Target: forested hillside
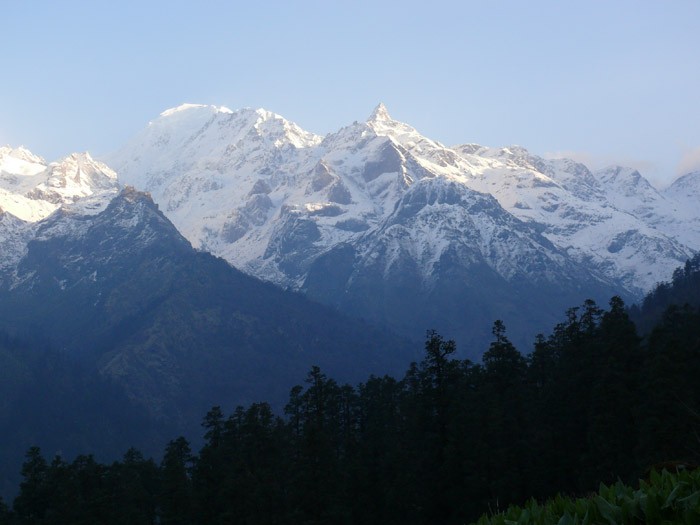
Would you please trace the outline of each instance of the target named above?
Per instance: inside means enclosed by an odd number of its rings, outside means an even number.
[[[225,414],[216,406],[203,417],[204,445],[196,454],[182,436],[168,443],[161,463],[149,460],[133,449],[112,465],[99,464],[91,457],[45,459],[38,448],[28,451],[22,472],[23,480],[12,512],[3,510],[5,523],[242,523],[455,524],[477,519],[483,512],[562,493],[583,495],[597,489],[600,482],[635,482],[654,465],[700,463],[700,312],[697,304],[668,309],[646,339],[640,338],[621,300],[615,296],[605,310],[591,301],[570,310],[549,336],[540,336],[526,357],[512,345],[500,320],[493,324],[493,341],[480,364],[454,358],[456,345],[432,331],[427,334],[422,361],[410,365],[403,378],[371,377],[357,386],[339,384],[314,366],[303,384],[292,389],[283,417],[275,415],[267,403],[256,403]]]
[[[128,399],[123,390],[105,378],[41,343],[30,345],[18,341],[0,332],[0,496],[15,493],[22,456],[26,450],[26,443],[40,445],[47,451],[59,451],[68,458],[87,450],[92,451],[102,459],[119,457],[124,449],[124,443],[134,443],[150,454],[155,454],[162,446],[162,436],[172,433],[175,427],[164,422],[157,423],[150,418],[146,411]]]
[[[681,307],[687,304],[696,307],[700,306],[700,253],[687,261],[684,266],[675,269],[671,282],[660,283],[647,295],[639,306],[635,305],[630,308],[630,315],[636,324],[641,333],[648,333],[660,319],[669,306],[674,305]]]

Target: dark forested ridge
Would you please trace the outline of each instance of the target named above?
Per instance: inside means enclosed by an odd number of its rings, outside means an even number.
[[[207,253],[195,251],[147,195],[125,188],[100,214],[84,216],[61,212],[43,222],[12,277],[0,275],[0,329],[23,339],[40,335],[75,360],[112,379],[154,416],[178,422],[182,433],[196,428],[199,417],[214,403],[231,403],[228,408],[264,399],[281,408],[290,387],[315,363],[347,381],[359,381],[371,373],[397,373],[408,360],[405,343],[392,334],[346,317],[303,297],[246,275]]]
[[[128,399],[122,388],[91,370],[42,343],[26,344],[0,333],[0,496],[15,493],[22,456],[29,444],[39,445],[50,454],[59,453],[70,458],[89,449],[103,459],[119,457],[123,453],[126,443],[137,445],[149,454],[157,454],[162,447],[163,435],[172,435],[176,428],[163,422],[155,422],[146,411]]]
[[[670,282],[660,283],[646,296],[640,305],[635,305],[630,308],[630,315],[641,333],[645,334],[649,332],[663,316],[669,306],[674,305],[681,307],[687,304],[696,308],[700,306],[700,253],[687,261],[684,266],[676,269]]]
[[[456,344],[429,331],[422,360],[412,364],[401,379],[373,376],[357,386],[338,383],[313,366],[302,385],[292,388],[283,416],[276,415],[267,403],[255,403],[226,414],[216,406],[203,417],[204,445],[195,454],[185,437],[170,441],[159,464],[132,449],[119,461],[106,466],[85,455],[72,460],[46,458],[34,447],[26,453],[19,493],[11,509],[0,505],[0,523],[238,523],[457,524],[476,519],[481,513],[532,498],[542,499],[557,493],[584,494],[597,489],[600,482],[635,481],[656,464],[700,463],[700,312],[697,304],[668,307],[647,337],[640,337],[621,299],[613,298],[605,310],[591,301],[570,310],[548,337],[539,336],[530,355],[522,355],[509,341],[505,326],[498,320],[493,326],[493,340],[480,364],[455,358]]]

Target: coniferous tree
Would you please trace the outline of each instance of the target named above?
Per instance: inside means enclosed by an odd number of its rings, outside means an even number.
[[[168,443],[160,467],[160,492],[159,496],[160,516],[160,523],[164,525],[186,525],[194,523],[193,508],[193,494],[191,474],[193,466],[193,458],[189,442],[182,436]]]
[[[58,525],[77,523],[81,523],[84,509],[76,507],[80,504],[81,498],[76,497],[78,492],[70,466],[60,456],[56,456],[48,468],[47,473],[48,501],[49,499],[48,509],[46,515],[46,521]]]
[[[487,352],[483,355],[484,368],[482,392],[483,408],[483,440],[490,446],[483,467],[490,477],[489,485],[493,501],[503,501],[510,498],[512,502],[526,498],[524,478],[524,461],[526,453],[527,423],[524,418],[527,362],[507,338],[503,321],[495,321],[492,332],[495,338]]]
[[[22,466],[21,474],[23,479],[20,485],[20,492],[14,501],[13,508],[20,521],[29,525],[42,524],[49,507],[49,488],[47,483],[48,465],[41,453],[40,447],[30,447],[25,456],[25,461]]]
[[[354,476],[350,482],[350,495],[353,506],[351,511],[356,523],[378,524],[383,523],[393,523],[401,505],[401,497],[405,492],[400,485],[406,480],[401,475],[403,464],[403,447],[398,445],[405,436],[402,430],[402,415],[400,410],[401,384],[393,378],[386,376],[381,378],[372,377],[358,387],[357,412],[357,447],[353,472]]]
[[[112,513],[112,520],[117,523],[128,523],[136,525],[148,525],[156,522],[156,498],[158,491],[158,473],[156,464],[150,459],[145,459],[138,450],[131,448],[124,455],[122,461],[113,464],[109,471],[109,482],[112,487],[113,506]]]
[[[112,494],[113,488],[109,475],[109,467],[98,463],[92,455],[80,455],[73,460],[69,467],[70,477],[73,496],[71,500],[75,502],[76,511],[73,516],[77,523],[114,523],[114,517],[113,510],[114,506]]]
[[[226,421],[222,442],[223,454],[228,468],[222,481],[219,496],[224,502],[219,520],[223,523],[253,523],[264,525],[282,522],[286,511],[286,481],[287,460],[284,439],[286,433],[281,420],[274,415],[269,405],[265,403],[255,403],[247,409],[240,407]]]
[[[618,297],[613,297],[610,302],[610,310],[603,314],[599,325],[597,339],[597,372],[592,385],[588,421],[588,442],[591,461],[587,476],[586,484],[591,487],[600,482],[611,483],[620,477],[626,477],[635,475],[634,435],[630,435],[630,429],[637,429],[637,422],[639,391],[639,365],[641,361],[640,339],[637,335],[636,330],[625,309],[623,301]],[[626,479],[631,482],[635,479]]]
[[[693,308],[686,306],[681,308],[673,306],[666,311],[661,321],[649,336],[647,354],[642,376],[641,392],[643,396],[641,410],[640,455],[642,464],[647,466],[670,461],[700,461],[700,387],[697,379],[700,375],[700,315]]]
[[[0,525],[11,525],[12,521],[12,515],[7,505],[0,496]]]
[[[342,388],[333,380],[326,377],[317,366],[313,366],[306,379],[307,387],[303,392],[296,388],[297,397],[287,408],[287,413],[297,412],[299,427],[299,434],[295,440],[293,473],[290,498],[294,507],[292,512],[295,520],[311,523],[345,523],[348,519],[347,500],[344,496],[347,489],[347,481],[340,467],[346,451],[342,448]]]
[[[450,492],[446,481],[451,477],[450,473],[455,459],[450,457],[449,420],[451,413],[451,407],[457,396],[459,365],[453,357],[456,352],[456,343],[451,340],[445,340],[432,329],[427,334],[425,345],[425,356],[419,367],[421,389],[419,393],[419,407],[423,415],[418,432],[424,436],[422,447],[420,479],[423,485],[420,489],[421,503],[421,518],[427,522],[444,523],[449,519],[451,512],[448,502]]]
[[[585,472],[591,462],[588,439],[588,421],[591,391],[597,372],[597,328],[603,311],[592,301],[588,300],[584,303],[583,308],[572,308],[567,313],[567,321],[556,326],[550,341],[559,356],[557,374],[559,378],[552,386],[551,402],[552,420],[559,443],[552,458],[552,481],[555,486],[574,492],[583,492],[592,488],[586,485],[588,481]]]
[[[529,455],[531,459],[530,478],[529,485],[532,497],[539,498],[546,497],[560,490],[552,470],[561,453],[561,438],[558,427],[560,423],[556,416],[555,408],[558,404],[556,386],[561,379],[560,372],[560,348],[552,338],[547,339],[541,333],[536,339],[532,353],[528,357],[527,388],[529,394],[525,417],[530,421],[529,448]]]
[[[195,495],[195,510],[200,522],[205,524],[216,523],[219,516],[223,513],[224,501],[220,496],[220,492],[226,473],[226,466],[222,442],[224,431],[224,416],[220,406],[213,406],[205,416],[202,426],[205,430],[205,441],[193,470],[193,491]]]

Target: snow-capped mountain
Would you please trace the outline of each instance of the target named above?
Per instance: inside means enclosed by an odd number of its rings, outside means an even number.
[[[315,363],[345,381],[358,381],[370,375],[397,372],[413,354],[403,341],[301,296],[243,274],[221,259],[194,250],[146,194],[127,187],[116,194],[102,210],[62,208],[37,223],[23,255],[9,274],[0,272],[0,332],[24,339],[33,337],[48,342],[85,367],[110,378],[152,414],[196,433],[202,412],[216,403],[248,404],[262,398],[281,405],[291,389]]]
[[[700,219],[693,203],[697,196],[700,177],[691,173],[660,193],[637,171],[615,166],[593,173],[584,165],[567,159],[545,160],[518,146],[491,148],[473,144],[447,147],[422,135],[410,125],[394,120],[381,103],[365,122],[356,122],[326,136],[317,136],[269,111],[187,104],[165,111],[106,161],[120,175],[82,153],[51,164],[23,149],[0,149],[0,206],[5,213],[0,222],[1,268],[9,269],[20,260],[29,239],[36,235],[34,224],[52,213],[99,214],[123,183],[149,192],[170,220],[196,248],[218,255],[249,274],[404,331],[440,328],[447,317],[445,333],[468,338],[477,322],[464,323],[463,312],[479,318],[480,330],[487,335],[490,321],[503,316],[508,326],[539,325],[537,330],[547,330],[564,309],[590,296],[604,300],[614,293],[635,299],[666,278],[700,247]],[[452,296],[462,313],[446,313],[447,302],[438,297]]]
[[[660,194],[636,171],[618,167],[612,167],[593,174],[582,164],[566,159],[546,160],[533,155],[520,147],[493,149],[467,145],[456,148],[472,163],[485,162],[480,169],[474,170],[467,184],[476,189],[493,194],[506,209],[517,217],[540,228],[545,236],[579,262],[618,283],[634,297],[640,297],[657,283],[668,279],[675,268],[693,254],[696,247],[700,246],[700,230],[687,227],[691,218],[677,211],[678,205]]]
[[[104,164],[95,160],[87,153],[75,153],[59,161],[48,164],[41,158],[22,148],[0,147],[0,211],[8,212],[24,221],[35,222],[48,216],[62,205],[75,202],[83,198],[99,194],[113,197],[119,188],[116,173]]]
[[[593,267],[607,278],[621,283],[630,294],[638,296],[665,278],[700,245],[700,229],[686,227],[696,219],[674,192],[659,193],[636,171],[615,167],[593,174],[583,165],[566,159],[544,160],[519,147],[495,149],[471,144],[448,148],[423,136],[409,125],[393,120],[384,106],[380,104],[366,122],[355,123],[322,139],[265,110],[238,110],[195,105],[184,105],[165,112],[109,160],[125,182],[150,191],[182,232],[198,247],[214,252],[254,275],[288,286],[301,288],[309,263],[331,247],[366,235],[385,220],[411,185],[425,178],[440,178],[495,197],[505,210],[540,230],[546,238],[579,262]],[[291,234],[306,236],[308,246],[289,257],[285,243]],[[490,261],[493,268],[504,265],[501,257]],[[430,264],[422,268],[423,276],[431,275]]]
[[[587,297],[605,300],[614,292],[612,286],[572,260],[529,225],[519,220],[502,208],[496,199],[489,195],[476,192],[457,181],[426,177],[411,184],[397,202],[392,212],[375,227],[362,233],[353,241],[334,246],[316,258],[307,272],[302,289],[311,297],[416,337],[428,326],[457,339],[470,357],[476,357],[487,347],[491,325],[495,319],[505,319],[515,342],[527,349],[537,331],[555,325],[567,308]]]
[[[394,120],[381,103],[365,122],[357,122],[321,138],[266,110],[232,110],[218,107],[188,104],[164,112],[108,160],[123,181],[150,192],[182,233],[197,247],[221,256],[246,272],[370,318],[394,319],[394,327],[428,321],[395,309],[408,300],[407,286],[422,298],[446,287],[435,283],[449,281],[464,294],[482,293],[476,274],[491,275],[504,295],[526,283],[551,289],[560,299],[548,303],[557,310],[596,293],[602,298],[615,292],[635,299],[665,278],[700,246],[700,234],[690,214],[680,214],[678,200],[656,191],[640,174],[616,167],[593,174],[585,166],[566,159],[544,160],[519,147],[495,149],[469,144],[450,148],[423,136],[409,125]],[[507,312],[526,307],[524,298],[506,307]],[[478,311],[499,318],[498,309],[482,308]],[[429,319],[437,325],[442,317],[437,313]],[[501,307],[509,301],[496,301]]]
[[[0,147],[0,271],[13,268],[26,250],[27,243],[34,236],[37,222],[48,217],[59,209],[71,210],[75,213],[97,213],[105,208],[108,203],[117,193],[120,187],[116,173],[104,164],[95,160],[87,153],[73,154],[57,162],[48,163],[24,148]]]
[[[676,209],[678,213],[688,218],[689,226],[682,231],[678,232],[678,236],[684,236],[690,232],[693,236],[693,240],[697,241],[697,233],[700,232],[700,213],[698,210],[698,204],[700,201],[700,171],[695,171],[684,175],[675,180],[670,186],[663,191],[663,195],[668,199],[677,204]],[[698,245],[695,241],[694,247],[698,250]]]

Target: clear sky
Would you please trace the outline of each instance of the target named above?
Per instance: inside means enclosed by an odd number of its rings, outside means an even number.
[[[659,185],[700,165],[700,4],[697,0],[473,1],[292,0],[282,1],[85,1],[0,0],[0,144],[23,145],[49,160],[86,149],[97,157],[115,150],[163,110],[187,102],[243,107],[263,107],[282,115],[310,131],[324,135],[356,120],[364,120],[381,100],[393,116],[446,145],[471,142],[492,146],[519,144],[542,156],[573,156],[594,168],[613,163],[633,166]]]

